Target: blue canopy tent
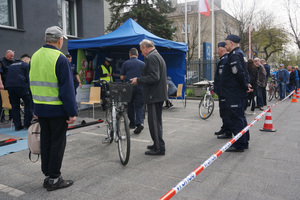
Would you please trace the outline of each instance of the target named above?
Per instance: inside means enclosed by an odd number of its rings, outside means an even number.
[[[83,49],[87,58],[87,60],[92,59],[97,55],[97,66],[102,64],[105,56],[109,56],[113,58],[115,63],[112,64],[117,68],[116,71],[120,69],[123,61],[129,59],[128,52],[130,48],[134,47],[139,50],[139,43],[144,39],[148,39],[154,42],[156,48],[165,60],[167,66],[167,70],[168,76],[170,76],[176,85],[180,84],[184,84],[185,68],[185,55],[187,50],[187,46],[185,43],[181,43],[163,39],[151,33],[146,30],[133,20],[130,18],[117,29],[114,31],[105,35],[93,38],[84,39],[76,40],[72,40],[68,41],[68,49],[73,58],[73,62],[77,60],[77,52],[79,49]],[[138,57],[143,61],[143,56],[141,55]]]

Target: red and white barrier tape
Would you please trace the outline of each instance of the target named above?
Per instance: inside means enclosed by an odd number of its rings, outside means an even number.
[[[167,193],[162,197],[161,196],[160,200],[168,200],[172,198],[175,195],[189,183],[206,168],[212,163],[223,153],[234,143],[258,121],[268,110],[287,99],[288,98],[293,94],[296,92],[294,91],[293,90],[290,94],[281,101],[279,101],[271,106],[269,106],[266,110],[261,113],[248,125],[233,138],[222,147],[203,163],[192,172]]]

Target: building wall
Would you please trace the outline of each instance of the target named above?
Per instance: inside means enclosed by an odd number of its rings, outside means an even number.
[[[45,44],[44,39],[44,34],[47,27],[58,25],[58,9],[56,0],[16,0],[17,12],[17,29],[15,29],[0,27],[0,58],[3,57],[7,49],[15,50],[15,59],[19,59],[22,54],[26,53],[31,55],[42,46]],[[103,0],[76,0],[77,8],[77,20],[78,38],[86,38],[99,36],[104,34],[104,27]],[[64,40],[64,44],[62,50],[63,53],[67,53],[67,40]],[[70,39],[76,39],[75,37],[69,38]]]

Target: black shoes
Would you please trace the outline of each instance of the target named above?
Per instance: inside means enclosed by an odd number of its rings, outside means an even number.
[[[136,129],[134,131],[135,134],[139,134],[144,128],[143,124],[139,124],[141,125],[138,125]]]
[[[221,131],[215,132],[215,135],[220,135],[224,134],[223,129],[219,130]]]
[[[151,145],[147,146],[147,149],[151,150],[154,149],[154,145]]]
[[[19,131],[25,128],[22,126],[18,126],[20,127],[15,127],[15,131]]]
[[[147,151],[144,153],[147,155],[165,155],[165,151],[160,150],[156,150],[152,149],[153,150]]]
[[[223,133],[225,134],[218,135],[217,138],[220,139],[227,139],[232,138],[232,134],[230,133]]]
[[[232,146],[230,147],[225,151],[230,152],[244,152],[244,149],[238,149],[235,147]]]
[[[55,183],[53,182],[55,181],[49,178],[48,179],[47,177],[44,181],[43,187],[47,189],[47,191],[51,191],[64,188],[68,187],[72,185],[73,185],[73,181],[71,180],[63,180],[63,178],[61,177],[59,177],[57,182]],[[49,180],[47,181],[46,179],[47,179]]]

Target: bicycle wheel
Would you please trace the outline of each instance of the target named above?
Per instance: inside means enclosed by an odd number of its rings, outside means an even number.
[[[268,93],[268,101],[271,101],[273,99],[275,91],[275,87],[270,87]]]
[[[107,132],[107,136],[106,140],[110,143],[112,143],[113,139],[113,132],[112,123],[112,119],[111,108],[107,108],[106,111],[106,116]]]
[[[119,155],[122,165],[126,165],[128,163],[130,155],[130,133],[128,119],[126,114],[124,113],[122,113],[118,115],[117,120],[117,134],[119,138],[118,141],[118,147]]]
[[[274,97],[277,99],[279,98],[279,88],[277,87],[275,87]]]
[[[210,96],[205,97],[207,98],[202,99],[199,105],[199,114],[202,119],[206,119],[210,117],[213,112],[214,108],[214,101],[212,97]]]

